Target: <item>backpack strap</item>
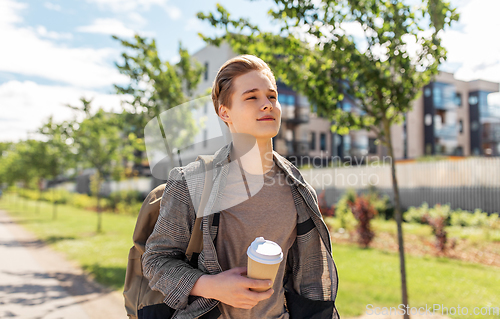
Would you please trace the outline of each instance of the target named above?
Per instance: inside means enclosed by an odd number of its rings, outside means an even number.
[[[205,178],[204,185],[198,209],[196,212],[197,217],[194,225],[188,246],[186,252],[186,256],[191,260],[194,254],[198,254],[202,251],[203,247],[203,236],[201,228],[201,222],[203,217],[203,213],[209,198],[211,191],[212,187],[213,169],[213,163],[214,155],[199,155],[196,160],[200,159],[204,162],[205,168]]]

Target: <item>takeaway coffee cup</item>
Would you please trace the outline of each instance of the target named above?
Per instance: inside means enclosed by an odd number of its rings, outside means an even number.
[[[247,277],[255,279],[268,279],[272,280],[273,284],[280,264],[283,259],[283,253],[281,247],[276,243],[270,240],[266,240],[262,237],[257,237],[247,249],[248,262],[247,269]],[[260,289],[252,289],[252,290],[261,292],[270,289],[268,288],[264,288]]]

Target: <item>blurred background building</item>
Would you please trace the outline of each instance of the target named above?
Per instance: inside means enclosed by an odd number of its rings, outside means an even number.
[[[429,155],[470,156],[500,156],[500,105],[488,105],[488,94],[499,91],[499,83],[477,80],[468,82],[456,80],[451,73],[441,72],[434,81],[425,86],[419,98],[413,102],[412,110],[407,114],[404,123],[392,127],[392,136],[396,159],[409,159]],[[331,122],[327,119],[318,116],[306,98],[278,81],[279,101],[282,107],[282,126],[280,132],[274,139],[274,148],[279,153],[295,162],[305,158],[315,165],[327,165],[332,158],[348,160],[359,158],[359,162],[372,157],[382,157],[388,155],[385,147],[377,143],[374,132],[360,131],[352,131],[343,136],[330,132]],[[205,74],[195,94],[201,94],[211,87],[217,72],[224,62],[236,56],[228,44],[223,43],[220,47],[207,46],[192,55],[205,67]],[[341,103],[341,107],[352,112],[359,112],[353,99],[348,96]],[[209,154],[216,150],[208,147],[204,150],[195,150],[200,154]],[[219,126],[207,126],[206,136],[211,136],[211,129],[219,129]],[[211,113],[214,106],[209,105]]]

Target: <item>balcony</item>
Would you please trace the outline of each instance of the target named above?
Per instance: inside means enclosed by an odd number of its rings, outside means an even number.
[[[500,142],[500,123],[492,123],[490,124],[484,124],[482,127],[482,141],[485,142]]]
[[[459,131],[459,127],[458,124],[448,124],[446,125],[435,125],[435,134],[434,132],[435,137],[445,139],[456,139],[458,136]]]
[[[283,106],[282,111],[282,117],[283,121],[284,121],[295,124],[300,124],[309,122],[309,114],[310,112],[308,107]]]
[[[305,141],[286,141],[287,150],[287,154],[290,156],[295,156],[299,157],[300,156],[307,156],[309,152],[309,142]]]

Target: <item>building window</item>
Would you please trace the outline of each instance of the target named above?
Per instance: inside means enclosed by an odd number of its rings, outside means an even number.
[[[206,148],[208,143],[208,131],[205,129],[203,132],[203,147]]]
[[[310,149],[311,150],[315,150],[316,148],[316,134],[315,132],[311,132]]]
[[[208,79],[208,62],[205,62],[204,68],[205,66],[204,75],[204,80],[207,81]]]
[[[286,94],[279,94],[278,96],[278,100],[280,104],[284,105],[295,106],[295,97],[294,95]]]
[[[456,91],[455,100],[455,104],[460,107],[462,106],[462,97],[461,93],[457,92]]]
[[[443,104],[443,100],[442,91],[441,87],[435,86],[434,89],[434,102],[435,106],[440,106]]]
[[[469,99],[469,104],[472,105],[476,105],[478,102],[478,97],[476,96],[470,96]]]
[[[326,135],[325,133],[321,133],[320,136],[320,150],[322,151],[326,151]]]
[[[427,126],[431,126],[432,124],[432,115],[430,114],[426,114],[424,120],[425,125]]]
[[[369,154],[377,154],[377,151],[376,138],[369,138],[369,142],[368,149]]]
[[[425,97],[430,97],[431,95],[431,89],[428,87],[427,86],[424,90],[424,93]]]
[[[344,137],[343,135],[343,156],[350,156],[351,150],[351,138],[349,135],[345,135]]]
[[[459,122],[459,133],[463,133],[463,122],[461,119]]]

